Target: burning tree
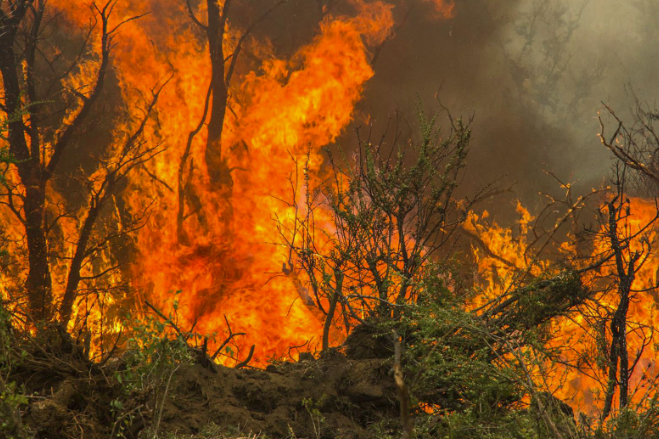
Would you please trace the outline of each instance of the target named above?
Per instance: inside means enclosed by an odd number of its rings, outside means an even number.
[[[318,149],[336,139],[349,122],[365,82],[372,76],[369,48],[388,38],[393,22],[390,4],[355,2],[347,11],[356,10],[355,16],[330,12],[330,8],[322,8],[317,36],[285,58],[277,57],[268,41],[253,36],[254,28],[283,2],[273,2],[261,11],[246,3],[210,1],[174,1],[165,8],[155,8],[144,18],[140,6],[113,2],[90,10],[72,2],[53,1],[44,6],[42,30],[84,29],[78,49],[54,37],[36,39],[36,102],[25,92],[19,100],[26,117],[13,124],[12,133],[33,119],[42,137],[40,168],[55,170],[40,178],[42,234],[49,249],[40,255],[51,264],[42,278],[36,269],[25,274],[31,283],[43,278],[43,297],[50,295],[58,305],[44,314],[52,316],[60,312],[66,321],[76,285],[98,283],[117,274],[117,266],[128,259],[125,251],[119,258],[116,248],[84,242],[104,229],[115,244],[136,230],[131,246],[140,255],[120,275],[161,308],[172,290],[183,290],[181,313],[190,326],[196,320],[201,330],[213,332],[227,320],[235,323],[246,305],[255,309],[276,308],[276,317],[295,316],[283,339],[262,340],[255,355],[260,358],[285,351],[285,340],[301,341],[316,332],[317,321],[282,277],[270,281],[272,267],[280,265],[283,252],[271,252],[267,245],[277,230],[269,219],[274,206],[264,188],[288,173],[286,150],[301,158],[311,144],[313,173],[319,169],[322,159]],[[107,159],[119,153],[120,136],[124,135],[131,155],[136,149],[152,151],[130,166],[118,167],[122,175],[105,196],[99,195],[100,206],[91,210],[90,175],[100,190],[107,191],[95,171],[101,150]],[[28,63],[20,47],[30,47],[28,35],[17,31],[12,41],[19,58],[12,63],[20,90],[29,90],[19,71],[21,59]],[[252,334],[270,333],[271,319],[240,319],[241,330]],[[118,25],[126,40],[143,49],[154,47],[155,56],[134,56],[138,51],[116,50]],[[15,24],[16,29],[34,24],[39,2],[27,2]],[[8,180],[7,203],[23,209],[18,196],[24,183],[17,175]],[[96,157],[75,162],[59,158],[77,152],[84,141],[95,146]],[[58,155],[47,133],[62,135],[69,129]],[[172,71],[171,87],[163,94],[161,71]],[[113,24],[110,15],[120,7],[123,17],[141,17]],[[161,26],[175,30],[170,38],[152,38]],[[91,139],[92,128],[102,128],[103,133],[115,132],[113,142],[104,135]],[[5,232],[16,242],[20,236],[18,222]],[[8,16],[23,2],[3,3]],[[16,251],[10,257],[18,268],[22,259]],[[297,329],[311,319],[315,322],[302,333]],[[18,163],[6,167],[8,175],[22,160],[12,151]],[[103,106],[106,97],[114,105],[111,113]],[[94,270],[76,276],[77,266]],[[57,118],[56,111],[69,110],[66,117]],[[48,216],[60,217],[55,225],[49,224]],[[87,254],[83,247],[94,248],[95,255]],[[150,104],[158,98],[158,112]],[[283,298],[275,302],[267,298],[275,295]],[[121,233],[110,229],[121,223]],[[84,227],[87,209],[92,213]],[[139,215],[152,207],[150,216]],[[281,192],[284,187],[272,187],[273,192]],[[159,84],[152,90],[144,83]],[[32,230],[26,243],[33,243]],[[293,212],[279,209],[283,216]],[[126,110],[115,115],[115,108]],[[62,178],[77,173],[76,178]]]
[[[659,185],[659,133],[655,125],[659,117],[659,113],[636,100],[632,124],[626,123],[611,107],[604,105],[609,117],[614,121],[615,129],[610,134],[606,129],[606,115],[599,117],[601,130],[599,135],[602,144],[612,152],[618,160],[636,173],[640,180],[649,191],[651,196],[657,196]]]
[[[549,311],[543,333],[543,344],[538,351],[544,359],[537,364],[536,385],[573,404],[585,413],[597,414],[597,426],[612,414],[652,410],[658,375],[654,363],[656,344],[656,317],[652,311],[656,302],[656,227],[659,211],[654,201],[630,197],[627,193],[629,167],[622,164],[617,168],[611,185],[572,200],[572,184],[561,183],[566,192],[565,202],[551,197],[541,216],[533,219],[520,205],[520,233],[516,238],[510,229],[500,228],[495,224],[484,227],[477,217],[471,217],[467,224],[470,237],[475,235],[476,258],[479,268],[478,284],[485,294],[475,302],[479,309],[505,310],[513,299],[527,303],[537,300],[528,292],[545,282],[544,278],[568,268],[586,288],[583,294],[569,294],[564,297],[570,305],[560,310],[549,305],[545,310]],[[525,320],[524,315],[508,316],[503,312],[504,321],[519,324]],[[597,225],[585,227],[589,217]],[[583,421],[582,426],[587,429],[589,422]],[[552,299],[544,304],[558,303]],[[486,318],[491,311],[483,313]]]
[[[631,210],[630,201],[626,198],[624,184],[624,174],[616,182],[617,193],[606,203],[608,220],[604,230],[615,268],[613,272],[614,286],[618,302],[608,316],[610,344],[603,350],[607,357],[608,378],[602,414],[603,419],[611,414],[616,388],[618,388],[619,409],[624,410],[630,402],[630,380],[637,367],[645,349],[652,342],[654,327],[645,327],[645,322],[634,325],[628,322],[630,303],[641,290],[634,288],[635,278],[649,259],[649,255],[655,243],[651,241],[648,233],[659,218],[659,208],[657,208],[655,216],[648,219],[646,224],[634,227],[630,224]],[[631,352],[635,358],[630,358],[628,343],[629,333],[640,335],[643,341],[635,346],[636,352]],[[649,329],[649,336],[645,329]]]
[[[82,291],[91,294],[96,290],[94,283],[108,278],[116,272],[119,265],[111,255],[115,245],[138,227],[142,220],[138,212],[132,218],[119,215],[116,198],[125,187],[128,175],[163,150],[160,144],[145,142],[144,135],[164,83],[157,84],[144,99],[141,118],[134,118],[126,114],[111,115],[110,128],[105,118],[102,97],[112,70],[111,57],[120,27],[141,17],[135,16],[119,21],[111,20],[116,1],[90,5],[91,19],[87,27],[78,29],[76,35],[80,42],[76,50],[61,50],[47,38],[61,26],[56,13],[45,0],[0,1],[0,62],[3,96],[0,108],[7,120],[6,143],[11,160],[3,162],[2,205],[19,226],[15,230],[13,253],[18,256],[25,245],[27,264],[25,282],[28,313],[33,322],[57,320],[66,326],[73,314],[76,301]],[[100,125],[114,133],[107,145],[95,146],[84,136]],[[68,173],[62,170],[62,160],[75,161],[75,154],[79,158],[77,166],[91,170]],[[76,199],[64,190],[72,180],[79,182]],[[83,150],[88,157],[80,157]]]
[[[325,315],[322,343],[323,351],[329,347],[329,333],[338,306],[343,328],[348,335],[355,323],[376,318],[389,318],[397,313],[395,308],[416,300],[416,287],[433,260],[465,219],[472,202],[454,197],[465,165],[470,135],[469,123],[454,119],[450,130],[444,139],[434,120],[428,120],[420,112],[421,135],[418,140],[401,141],[397,132],[393,145],[386,145],[384,135],[378,144],[359,138],[355,160],[345,158],[339,163],[330,152],[331,175],[326,182],[313,188],[307,163],[304,168],[305,186],[304,200],[298,200],[296,179],[291,178],[294,199],[288,205],[300,212],[290,221],[278,220],[280,234],[290,255],[284,271],[293,277],[302,296]]]

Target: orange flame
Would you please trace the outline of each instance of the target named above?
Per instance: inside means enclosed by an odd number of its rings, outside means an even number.
[[[440,18],[446,19],[455,18],[455,2],[452,0],[422,0],[428,3],[432,3],[436,11]]]
[[[542,382],[552,389],[557,397],[570,403],[576,408],[591,414],[602,408],[603,383],[607,383],[607,376],[595,362],[586,360],[586,356],[597,348],[597,335],[584,314],[577,313],[569,317],[556,319],[552,324],[549,346],[561,350],[562,361],[579,366],[580,371],[573,368],[554,367],[550,375],[545,368]],[[489,255],[479,248],[474,248],[478,270],[476,283],[482,294],[475,299],[475,308],[508,290],[523,272],[536,276],[543,274],[551,275],[552,269],[549,261],[533,259],[529,251],[528,225],[533,219],[522,206],[518,205],[520,231],[516,234],[510,229],[500,227],[495,223],[486,226],[480,217],[472,212],[467,223],[467,230],[476,234],[493,253]],[[656,279],[659,268],[659,254],[654,250],[647,253],[647,259],[637,274],[632,287],[635,292],[628,313],[628,350],[632,359],[638,356],[639,360],[630,380],[630,388],[634,392],[632,400],[637,403],[647,399],[648,384],[659,375],[656,363],[659,345],[659,335],[652,330],[659,324],[659,317],[656,312],[659,296]],[[657,214],[654,202],[632,198],[630,208],[631,216],[625,222],[625,232],[627,236],[632,236],[642,230]],[[585,285],[595,288],[602,277],[617,275],[613,264],[604,264],[599,272],[590,272],[584,280]],[[655,226],[631,241],[629,252],[641,250],[644,242],[655,242],[659,236],[659,229]],[[619,300],[614,289],[610,289],[596,299],[604,309],[614,310]],[[604,239],[599,239],[592,250],[593,259],[607,251],[609,243]],[[560,246],[563,252],[574,252],[573,246],[564,243]]]
[[[173,70],[173,86],[166,89],[159,102],[158,125],[146,134],[155,142],[164,139],[168,150],[146,166],[155,180],[143,173],[136,175],[125,199],[134,212],[140,212],[151,199],[158,199],[149,222],[136,237],[139,254],[131,271],[133,288],[163,307],[176,289],[182,291],[179,297],[182,327],[189,327],[196,321],[196,332],[213,332],[225,328],[225,316],[234,331],[247,333],[238,342],[238,349],[256,345],[255,357],[259,363],[284,352],[292,345],[301,345],[321,333],[321,322],[299,297],[290,279],[279,270],[288,257],[286,250],[271,244],[278,234],[274,218],[291,219],[295,211],[276,200],[288,197],[290,188],[287,180],[296,165],[291,158],[302,158],[310,150],[310,170],[315,173],[323,161],[318,150],[336,139],[350,122],[354,106],[359,99],[365,82],[373,76],[367,44],[377,44],[387,37],[393,25],[391,6],[381,2],[353,2],[358,12],[356,17],[326,17],[314,42],[303,47],[288,61],[271,56],[268,43],[251,43],[264,61],[249,72],[245,63],[241,77],[234,81],[222,140],[224,151],[230,151],[233,185],[230,198],[211,190],[204,164],[205,131],[200,133],[191,147],[188,185],[203,207],[198,213],[188,200],[184,230],[188,242],[181,242],[177,229],[177,175],[188,136],[202,116],[210,72],[206,46],[194,35],[195,29],[181,3],[172,1],[168,8],[154,7],[150,16],[125,25],[113,60],[126,103],[138,108],[141,95]],[[66,2],[52,2],[80,26],[89,20],[89,11]],[[127,17],[145,12],[146,7],[126,0],[120,0],[115,8]],[[230,26],[225,43],[229,54],[240,32]]]

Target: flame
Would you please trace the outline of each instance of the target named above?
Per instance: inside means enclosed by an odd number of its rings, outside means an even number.
[[[163,144],[166,150],[134,175],[121,200],[130,213],[151,212],[133,243],[137,253],[129,270],[115,272],[102,282],[124,286],[112,294],[102,293],[93,276],[116,263],[110,251],[102,252],[98,260],[83,267],[85,295],[75,304],[71,330],[85,319],[89,333],[119,332],[122,328],[114,318],[131,291],[139,291],[138,308],[145,297],[163,309],[169,307],[177,290],[179,327],[202,333],[217,333],[218,342],[224,339],[227,321],[233,331],[246,334],[235,339],[239,359],[244,358],[249,347],[254,346],[257,365],[317,338],[322,331],[322,316],[306,302],[300,280],[280,268],[289,262],[288,249],[275,245],[278,233],[276,220],[290,223],[296,214],[296,206],[280,202],[289,199],[298,161],[307,161],[312,179],[320,174],[323,161],[320,149],[336,140],[349,124],[364,87],[374,73],[369,63],[369,47],[385,41],[393,27],[392,6],[381,1],[352,0],[355,16],[325,16],[316,37],[287,60],[276,57],[270,41],[251,38],[246,43],[259,61],[242,57],[229,89],[229,109],[223,126],[222,149],[228,153],[232,182],[223,191],[213,190],[204,161],[205,130],[201,130],[186,154],[188,136],[202,120],[211,71],[204,39],[189,17],[185,2],[170,0],[117,0],[114,19],[118,22],[147,12],[151,14],[123,25],[111,62],[126,108],[137,117],[153,87],[172,77],[160,99],[157,111],[144,133],[146,142]],[[486,222],[487,214],[470,213],[464,228],[483,242],[488,250],[474,246],[479,293],[470,306],[478,307],[509,290],[521,278],[550,274],[554,269],[550,261],[533,257],[530,236],[533,216],[518,203],[519,222],[517,231]],[[632,289],[639,291],[630,304],[628,345],[633,357],[639,351],[639,361],[631,380],[632,388],[642,386],[648,376],[656,376],[657,335],[635,323],[658,326],[656,278],[659,267],[659,254],[653,251],[637,275]],[[585,411],[592,410],[601,391],[601,371],[581,361],[583,374],[572,369],[559,370],[548,378],[559,396]],[[24,278],[27,262],[24,233],[16,221],[6,220],[0,230],[5,250],[0,288],[2,298],[19,299],[21,287],[15,280]],[[569,346],[562,352],[568,362],[581,362],[579,356],[592,350],[595,340],[582,315],[553,321],[551,347]],[[52,0],[48,5],[60,12],[72,29],[85,29],[94,13],[81,1]],[[82,218],[62,217],[51,244],[57,252],[70,258]],[[98,57],[89,57],[63,81],[68,88],[84,89],[99,70]],[[626,225],[632,234],[654,216],[655,204],[634,198]],[[67,258],[53,262],[54,296],[60,300],[67,269]],[[232,53],[244,30],[230,23],[224,41],[225,53]],[[442,19],[456,15],[453,0],[423,0],[431,3]],[[116,123],[113,148],[134,128],[134,117]],[[48,207],[55,216],[64,209],[65,202],[52,187],[48,189]],[[179,229],[179,175],[183,165],[185,219]],[[604,307],[616,307],[615,293],[610,291],[597,298]],[[79,111],[80,101],[66,111],[65,124]],[[91,185],[98,184],[103,175],[100,168],[90,178]],[[604,264],[598,277],[613,274],[614,267]],[[119,212],[114,213],[109,223],[123,227]],[[605,250],[606,242],[596,242],[593,255]],[[657,238],[654,228],[643,235],[651,242]],[[103,350],[103,339],[91,343],[95,350]],[[563,252],[575,251],[567,241],[560,246]],[[15,169],[10,169],[5,178],[16,182]],[[96,32],[92,47],[97,53],[100,43]],[[639,238],[631,243],[632,251],[643,245]],[[584,281],[593,285],[598,282],[594,274]],[[340,341],[341,332],[333,331],[334,342]],[[196,13],[203,18],[206,12],[202,7]]]
[[[434,7],[436,12],[440,18],[446,19],[455,18],[455,4],[454,0],[422,0],[427,3],[432,3]]]
[[[393,25],[392,6],[380,1],[353,1],[356,16],[326,16],[315,39],[287,60],[274,57],[269,41],[248,40],[249,48],[262,59],[258,64],[247,59],[237,64],[238,77],[231,82],[229,108],[224,124],[222,148],[228,152],[233,181],[228,194],[212,190],[204,160],[205,130],[194,139],[185,170],[187,193],[197,198],[196,205],[186,196],[183,236],[177,228],[178,198],[178,173],[189,136],[203,114],[210,75],[208,50],[182,2],[172,1],[164,8],[161,1],[141,2],[119,0],[115,6],[117,22],[148,11],[152,14],[123,26],[113,54],[113,65],[127,108],[144,107],[143,96],[148,96],[151,87],[170,75],[173,79],[160,98],[156,119],[144,136],[151,142],[164,142],[167,150],[145,166],[148,172],[136,173],[123,199],[132,212],[141,212],[155,199],[148,222],[138,233],[135,244],[139,253],[128,274],[132,289],[162,308],[170,306],[173,293],[178,290],[180,326],[201,333],[224,332],[228,321],[233,331],[247,334],[236,338],[238,355],[244,357],[249,346],[255,345],[255,360],[261,364],[269,357],[280,356],[293,345],[301,345],[321,334],[322,320],[300,297],[292,279],[282,274],[280,267],[289,259],[286,249],[273,245],[277,238],[275,216],[285,222],[295,216],[295,209],[278,201],[290,197],[289,177],[297,167],[295,160],[309,155],[310,172],[316,175],[323,161],[319,149],[335,140],[351,121],[355,104],[359,101],[365,83],[373,76],[368,47],[386,40]],[[55,0],[50,4],[61,11],[74,28],[86,26],[92,13],[79,2]],[[243,30],[229,23],[224,52],[231,53]],[[78,86],[93,77],[97,66],[91,61],[71,80]],[[114,134],[118,138],[130,131],[130,127],[120,123]],[[75,310],[78,315],[88,312],[89,302],[81,301]],[[74,235],[76,224],[69,225]]]
[[[518,233],[493,223],[487,225],[483,220],[488,214],[478,215],[471,212],[465,228],[477,236],[491,252],[486,252],[477,246],[473,248],[478,272],[475,283],[480,292],[471,305],[476,308],[510,290],[521,277],[557,274],[558,272],[548,259],[535,259],[530,244],[529,224],[534,219],[525,208],[518,203],[517,211],[520,215]],[[549,347],[561,350],[561,359],[567,363],[579,366],[580,370],[554,365],[543,369],[539,381],[554,390],[557,397],[568,402],[579,410],[592,414],[601,408],[607,375],[595,362],[586,360],[597,348],[597,332],[588,321],[588,311],[582,310],[570,316],[556,319],[551,323]],[[659,252],[645,248],[647,259],[638,272],[632,286],[634,293],[629,307],[627,343],[631,361],[638,356],[639,361],[630,379],[632,402],[638,403],[648,399],[648,384],[659,376],[656,362],[659,346],[659,335],[651,329],[659,325],[659,317],[656,311],[659,296],[656,279],[659,268]],[[637,234],[657,215],[655,202],[633,197],[630,201],[631,216],[624,221],[624,232],[628,237]],[[582,282],[594,290],[601,289],[601,279],[610,276],[615,277],[616,269],[614,263],[606,263],[597,271],[588,272]],[[629,252],[641,251],[645,242],[655,243],[659,235],[659,230],[656,226],[635,237],[630,244]],[[615,288],[609,287],[595,298],[599,304],[612,312],[619,303]],[[594,244],[591,261],[596,260],[598,255],[605,254],[610,247],[606,239],[598,239]],[[565,255],[574,254],[575,247],[567,241],[558,246]],[[602,225],[601,233],[606,232]]]

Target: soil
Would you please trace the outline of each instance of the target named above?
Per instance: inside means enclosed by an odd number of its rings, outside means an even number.
[[[367,334],[357,333],[342,351],[333,350],[317,359],[307,353],[300,362],[271,365],[264,370],[249,368],[235,369],[217,366],[211,368],[198,364],[182,367],[175,373],[165,402],[159,431],[164,434],[195,434],[211,423],[223,428],[266,434],[270,437],[291,437],[291,432],[298,438],[343,438],[357,439],[374,437],[367,430],[368,426],[383,419],[396,419],[398,415],[396,389],[390,372],[392,363]],[[133,413],[132,422],[117,422],[119,410],[112,410],[113,401],[122,398],[122,388],[114,376],[117,369],[123,367],[120,358],[101,365],[91,363],[73,349],[59,349],[56,360],[50,355],[44,357],[44,365],[20,368],[13,379],[23,383],[31,396],[22,420],[37,438],[107,438],[120,427],[127,438],[144,436],[145,426],[153,424],[153,410],[142,409]],[[131,407],[150,406],[137,395],[135,400],[124,401],[121,408],[125,414]]]

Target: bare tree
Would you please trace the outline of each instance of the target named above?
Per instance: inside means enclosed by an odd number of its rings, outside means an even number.
[[[469,123],[451,119],[451,129],[444,139],[434,120],[428,121],[421,113],[421,135],[418,141],[401,141],[397,134],[393,144],[387,149],[383,139],[377,144],[359,138],[359,148],[355,158],[338,160],[330,153],[331,178],[317,187],[312,187],[305,168],[306,198],[301,209],[295,189],[295,179],[291,178],[294,197],[288,204],[298,212],[291,225],[277,218],[283,243],[291,250],[288,265],[284,267],[285,273],[294,275],[301,270],[311,289],[311,295],[297,282],[302,295],[309,304],[315,304],[326,316],[323,338],[323,350],[328,348],[328,332],[336,313],[342,316],[346,332],[355,323],[370,317],[395,316],[397,307],[415,300],[415,286],[418,278],[449,241],[464,220],[473,200],[459,199],[454,195],[465,165],[470,135]],[[321,227],[318,214],[325,218]]]
[[[631,125],[625,123],[612,108],[604,104],[607,114],[614,120],[615,128],[612,133],[607,133],[605,117],[600,115],[599,119],[601,128],[599,136],[602,143],[607,148],[624,164],[637,173],[643,186],[655,197],[659,192],[659,133],[654,123],[659,119],[659,112],[644,105],[637,98]]]
[[[207,106],[197,128],[190,133],[188,145],[200,131],[208,116],[205,159],[211,183],[214,189],[228,191],[233,184],[228,158],[222,150],[222,137],[229,101],[229,89],[231,81],[236,70],[237,62],[246,40],[255,27],[271,13],[287,0],[280,0],[258,17],[246,28],[236,42],[232,53],[226,54],[224,48],[229,14],[232,6],[232,0],[225,0],[223,4],[216,0],[205,0],[208,18],[207,23],[203,23],[197,17],[191,0],[185,0],[189,14],[193,22],[205,32],[208,44],[211,67],[211,74],[209,92],[207,98]],[[189,145],[181,160],[179,175],[183,174],[189,154]],[[179,191],[179,198],[186,193]],[[182,207],[178,216],[183,217]],[[193,198],[190,203],[195,204]]]
[[[631,358],[627,343],[631,326],[628,317],[629,308],[634,296],[641,292],[634,288],[635,278],[650,256],[654,244],[647,239],[647,233],[659,219],[659,205],[654,217],[648,219],[637,231],[628,224],[628,219],[633,214],[629,200],[625,192],[625,174],[626,168],[623,164],[622,169],[617,168],[613,196],[606,204],[606,221],[599,234],[593,239],[604,239],[612,260],[611,275],[612,285],[618,302],[615,308],[606,315],[609,327],[609,344],[603,353],[606,358],[607,379],[602,417],[604,420],[611,414],[616,388],[619,392],[619,408],[624,409],[630,403],[630,392],[629,381],[647,344],[636,352],[636,358]]]
[[[510,43],[511,48],[506,47],[507,43],[501,45],[513,81],[516,86],[516,95],[519,101],[521,111],[528,111],[531,98],[546,115],[553,116],[562,122],[572,119],[583,110],[581,102],[590,95],[592,89],[602,77],[603,65],[598,65],[593,68],[570,72],[572,57],[570,45],[581,23],[581,19],[590,0],[575,2],[532,0],[514,23],[515,42],[519,41],[523,44],[519,48]],[[573,98],[563,104],[560,99],[560,91],[566,88],[569,81],[573,82],[576,93],[572,92]]]
[[[110,202],[123,189],[126,175],[159,152],[160,146],[147,144],[142,137],[164,83],[154,86],[151,97],[147,97],[142,116],[136,119],[127,116],[128,125],[133,131],[123,139],[117,139],[98,159],[99,170],[83,182],[89,192],[88,201],[80,208],[62,207],[56,216],[49,213],[55,204],[53,198],[61,162],[81,134],[87,129],[105,85],[118,32],[123,25],[141,17],[131,17],[115,23],[110,20],[117,0],[108,0],[101,6],[90,4],[91,20],[88,29],[82,31],[82,43],[79,53],[62,68],[42,47],[44,41],[43,34],[53,26],[52,13],[45,0],[17,0],[0,3],[0,68],[4,97],[0,107],[8,119],[7,142],[12,161],[4,164],[4,174],[10,169],[17,169],[17,177],[4,180],[1,202],[24,227],[28,259],[26,285],[29,312],[34,320],[50,321],[58,318],[64,324],[68,323],[80,283],[85,277],[80,270],[116,237],[116,233],[103,234],[98,226],[99,219]],[[54,255],[57,223],[65,217],[83,218],[76,237],[59,238],[75,240],[73,255],[69,262],[64,296],[59,308],[53,294],[52,264],[64,255]],[[81,87],[75,88],[66,84],[81,62],[98,59],[96,73]],[[43,64],[55,73],[51,77],[42,77],[37,74]],[[117,267],[104,267],[92,277],[101,277]],[[97,53],[90,49],[95,38],[101,42]]]

